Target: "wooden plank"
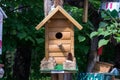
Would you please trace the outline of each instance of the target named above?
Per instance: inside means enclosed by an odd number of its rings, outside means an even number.
[[[60,73],[62,74],[58,74],[58,76],[59,80],[64,80],[64,74]]]
[[[49,56],[48,51],[48,28],[46,24],[45,31],[45,57],[48,61]]]
[[[71,40],[49,40],[49,45],[55,44],[59,44],[57,45],[62,44],[70,44],[71,42]]]
[[[58,74],[51,74],[51,80],[58,80]]]
[[[63,19],[50,19],[50,22],[48,24],[49,26],[47,27],[51,27],[49,28],[54,27],[54,28],[59,27],[57,28],[61,27],[63,28],[64,27],[68,26],[70,25],[66,22],[69,20]]]
[[[61,13],[59,10],[51,19],[66,19],[66,17],[62,14]]]
[[[63,64],[63,63],[66,59],[66,57],[54,57],[55,60],[57,64]]]
[[[49,52],[60,52],[58,51],[66,52],[64,51],[70,52],[71,48],[71,45],[69,44],[62,44],[61,46],[54,44],[53,45],[49,45]]]
[[[73,57],[74,54],[74,27],[71,23],[71,30],[72,28],[71,33],[71,51]]]
[[[57,31],[62,32],[70,32],[71,30],[72,29],[67,26],[64,26],[64,28],[60,27],[48,27],[49,31],[49,32],[53,32]]]
[[[65,73],[64,76],[64,80],[72,80],[72,73]]]
[[[48,54],[50,55],[48,56],[59,57],[65,57],[66,56],[68,52],[52,52]]]
[[[58,57],[65,57],[66,56],[67,58],[68,52],[51,52],[50,51],[49,56]],[[73,52],[72,55],[74,56]]]
[[[59,32],[63,35],[62,36],[61,40],[70,40],[71,39],[71,35],[70,32]],[[56,40],[57,39],[56,34],[60,31],[56,32],[49,32],[49,39],[52,40]]]

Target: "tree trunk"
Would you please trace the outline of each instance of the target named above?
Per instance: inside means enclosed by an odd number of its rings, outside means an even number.
[[[47,16],[52,9],[54,7],[59,6],[57,5],[63,6],[63,0],[44,0],[44,12],[45,18]]]
[[[51,10],[51,6],[53,5],[53,0],[44,0],[44,13],[45,17],[48,15],[50,10]]]
[[[115,48],[115,66],[113,66],[120,69],[120,43],[116,45]]]
[[[20,43],[22,44],[18,44],[17,53],[16,51],[14,62],[15,62],[13,68],[13,76],[15,80],[29,80],[30,69],[31,59],[31,44],[30,46],[29,42],[24,43],[26,44]]]

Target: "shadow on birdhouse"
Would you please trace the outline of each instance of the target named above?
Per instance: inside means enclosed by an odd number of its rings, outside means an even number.
[[[45,57],[41,62],[41,70],[51,70],[55,69],[56,64],[57,66],[59,65],[64,65],[64,63],[65,63],[67,59],[69,63],[70,64],[74,64],[72,63],[73,61],[75,66],[76,64],[76,63],[74,55],[74,26],[76,26],[80,31],[82,28],[82,26],[66,12],[62,7],[58,6],[55,9],[49,13],[49,15],[44,18],[36,27],[37,31],[38,30],[43,26],[45,25]],[[63,71],[65,69],[71,69],[69,70],[74,69],[74,70],[77,68],[74,66],[75,68],[70,68],[70,66],[67,66],[63,68],[63,66],[62,67]],[[49,61],[51,57],[52,57],[52,61]],[[66,64],[68,64],[67,62]],[[50,66],[52,67],[49,67]]]

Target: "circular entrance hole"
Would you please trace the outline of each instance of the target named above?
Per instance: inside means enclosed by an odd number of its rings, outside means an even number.
[[[62,34],[61,32],[57,32],[55,36],[57,39],[61,39],[63,35]]]

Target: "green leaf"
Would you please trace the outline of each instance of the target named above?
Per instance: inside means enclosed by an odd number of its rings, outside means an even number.
[[[117,32],[116,28],[115,30],[112,30],[113,35],[114,34],[118,33]]]
[[[106,27],[108,24],[105,22],[100,22],[99,27]]]
[[[118,31],[119,35],[120,33],[120,28]]]
[[[29,40],[34,43],[32,44],[36,44],[35,43],[34,39],[30,36],[27,36],[25,39],[26,41]]]
[[[105,34],[105,32],[103,31],[99,33],[98,36],[102,35],[103,37]]]
[[[111,35],[112,35],[112,33],[108,31],[105,31],[104,33],[104,37]]]
[[[22,39],[26,37],[28,35],[24,32],[21,32],[17,35],[19,39]]]
[[[98,35],[98,32],[95,31],[90,34],[90,38],[92,38]]]
[[[36,39],[37,43],[39,44],[44,42],[44,39],[42,38],[38,38],[40,39]]]
[[[120,34],[118,33],[114,34],[118,37],[120,37]]]
[[[80,35],[81,36],[78,36],[79,43],[80,42],[82,42],[86,40],[86,38],[85,37]]]
[[[98,44],[98,48],[103,47],[101,46],[107,45],[107,44],[109,41],[110,40],[101,39]]]
[[[118,44],[120,41],[120,37],[113,37],[117,40]]]
[[[107,16],[103,10],[101,13],[101,17],[104,18]]]
[[[104,29],[106,28],[98,28],[98,33],[104,32]]]
[[[104,37],[105,32],[104,28],[99,28],[98,31],[98,36],[103,35]]]

